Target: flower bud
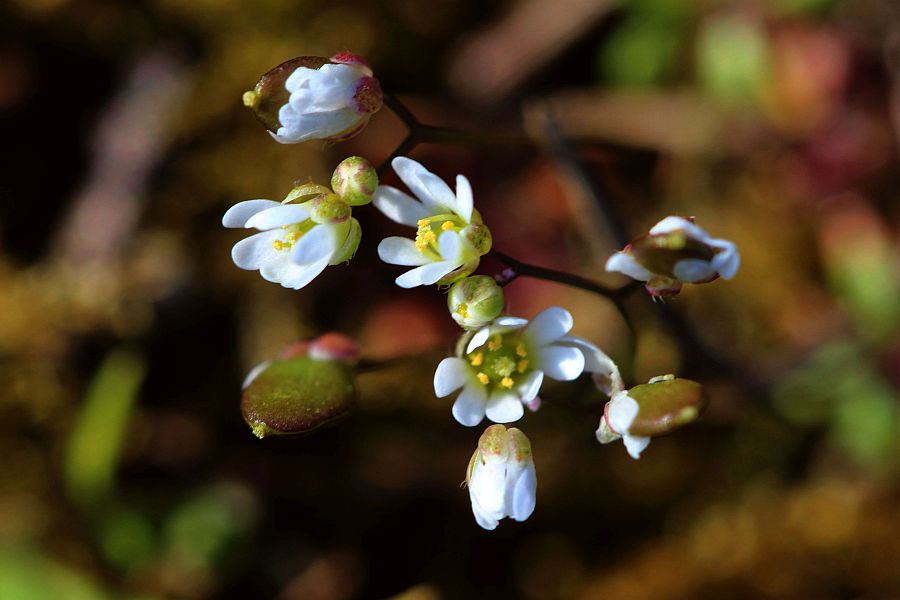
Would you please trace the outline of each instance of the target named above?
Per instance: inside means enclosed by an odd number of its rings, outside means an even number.
[[[492,321],[498,317],[504,306],[504,297],[502,289],[491,277],[483,275],[476,275],[468,277],[453,284],[448,295],[448,305],[452,318],[462,327],[466,329],[476,329]]]
[[[295,58],[285,62],[263,75],[253,90],[244,93],[243,103],[252,110],[277,141],[284,143],[295,143],[315,139],[342,141],[354,136],[367,124],[369,117],[381,108],[383,97],[379,81],[372,76],[372,70],[362,58],[349,53],[341,53],[329,59],[309,56]]]
[[[631,457],[637,459],[650,442],[652,437],[664,434],[695,420],[706,406],[707,400],[701,385],[691,380],[675,378],[673,374],[653,378],[646,384],[639,385],[626,391],[618,391],[606,405],[596,435],[599,442],[604,444],[622,438]]]
[[[489,252],[492,246],[492,236],[488,227],[482,223],[472,223],[463,229],[461,233],[465,239],[469,242],[476,251],[480,257]]]
[[[351,206],[365,205],[369,203],[378,185],[378,177],[375,169],[367,159],[357,156],[353,156],[343,160],[335,169],[331,181],[332,190]]]
[[[494,530],[502,518],[509,517],[517,521],[525,521],[534,511],[536,496],[536,477],[530,441],[521,430],[500,425],[492,425],[486,429],[479,440],[478,447],[470,461],[466,477],[474,516],[481,528]]]
[[[308,201],[318,196],[331,193],[331,190],[325,186],[312,183],[306,183],[294,187],[288,194],[282,202],[282,204],[292,204],[290,203],[300,204]]]
[[[350,218],[350,227],[346,238],[343,244],[335,253],[329,264],[334,265],[349,261],[353,258],[361,240],[361,228],[359,222],[354,218]]]

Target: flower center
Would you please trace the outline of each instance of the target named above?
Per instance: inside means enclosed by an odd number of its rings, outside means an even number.
[[[281,227],[284,232],[282,239],[277,239],[272,242],[272,246],[276,251],[289,250],[299,241],[302,236],[309,232],[312,228],[316,226],[316,223],[309,219],[302,222],[286,225]]]
[[[417,222],[418,227],[415,239],[415,246],[424,255],[434,260],[442,260],[438,246],[438,239],[441,234],[446,231],[460,231],[466,225],[458,216],[449,214],[443,214],[422,219]]]
[[[475,370],[477,379],[482,385],[507,389],[512,389],[520,377],[529,371],[530,362],[528,348],[518,335],[507,335],[497,334],[489,339],[486,344],[466,355],[466,359]]]

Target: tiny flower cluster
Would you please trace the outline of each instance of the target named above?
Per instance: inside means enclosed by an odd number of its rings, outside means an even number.
[[[492,234],[475,207],[472,185],[464,175],[456,175],[455,188],[414,160],[399,155],[390,163],[406,190],[380,184],[374,167],[362,157],[350,157],[336,166],[329,186],[307,183],[294,187],[281,202],[263,199],[242,201],[224,213],[223,226],[258,230],[232,248],[233,263],[287,288],[302,289],[329,266],[351,260],[363,235],[352,209],[371,203],[387,218],[416,232],[409,237],[391,236],[378,243],[378,256],[386,263],[410,268],[394,280],[402,288],[432,285],[449,286],[447,302],[451,318],[463,329],[454,354],[438,363],[432,384],[437,398],[455,395],[450,412],[459,424],[473,428],[486,419],[494,423],[484,429],[465,475],[475,520],[484,529],[494,529],[504,517],[523,522],[535,510],[537,481],[531,443],[520,429],[506,426],[539,409],[539,393],[545,378],[569,382],[588,372],[607,400],[595,435],[601,444],[622,439],[629,454],[637,460],[653,438],[696,419],[706,402],[701,385],[668,374],[627,390],[617,365],[589,340],[570,335],[575,320],[567,310],[553,305],[530,320],[505,314],[503,288],[490,276],[473,274],[492,247]],[[356,135],[382,106],[382,88],[365,60],[348,52],[327,58],[306,56],[292,59],[267,72],[243,99],[279,143],[296,143],[310,140],[341,141]],[[741,260],[733,242],[712,238],[690,218],[667,217],[608,259],[605,267],[643,282],[653,297],[677,295],[684,283],[702,283],[735,276]],[[338,403],[326,416],[335,418],[351,407],[356,389],[347,382],[347,369],[359,356],[353,341],[332,334],[294,347],[278,361],[260,364],[247,378],[247,412],[262,434],[277,430],[268,420],[266,399],[254,404],[262,373],[268,386],[285,385],[295,377],[333,377]],[[322,423],[302,411],[295,416],[296,427],[317,427]]]

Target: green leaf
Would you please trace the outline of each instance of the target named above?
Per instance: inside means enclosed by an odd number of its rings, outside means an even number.
[[[91,384],[70,436],[64,460],[63,471],[67,492],[74,501],[83,506],[95,504],[110,492],[124,436],[139,389],[145,374],[145,366],[143,358],[133,350],[120,347],[111,351],[99,368]]]
[[[261,438],[271,435],[304,434],[333,423],[348,414],[355,407],[358,393],[352,370],[341,362],[300,357],[274,362],[252,381],[243,393],[242,406],[243,417],[255,435]]]

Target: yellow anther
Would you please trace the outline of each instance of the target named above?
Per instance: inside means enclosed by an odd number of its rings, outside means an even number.
[[[489,350],[495,351],[501,348],[503,344],[502,338],[498,337],[489,341],[487,345]]]
[[[503,377],[500,383],[501,386],[505,388],[510,389],[513,387],[513,380],[511,377],[507,376],[508,377]]]
[[[287,237],[287,241],[292,244],[298,241],[302,235],[300,232],[293,231],[295,232],[291,232],[285,237]]]
[[[435,242],[437,238],[436,239],[436,235],[433,231],[429,230],[429,231],[425,232],[423,236],[423,238],[426,242],[431,243]]]
[[[518,373],[524,373],[527,369],[529,364],[529,360],[521,359],[517,364],[517,365],[516,369]]]
[[[285,244],[280,240],[274,240],[272,243],[273,248],[277,251],[281,251],[285,246]]]
[[[456,310],[457,314],[464,319],[469,317],[468,308],[467,303],[461,303]]]
[[[483,372],[479,372],[477,375],[478,380],[484,385],[487,385],[490,381],[488,375]]]
[[[417,224],[419,227],[423,227],[428,225],[429,224],[429,220],[427,219],[421,219],[417,221]]]
[[[453,229],[453,225],[451,221],[446,221],[441,225],[441,229],[444,231],[448,231],[452,229]]]
[[[524,344],[520,342],[517,346],[516,349],[516,353],[519,357],[523,357],[521,358],[527,357],[527,351]]]
[[[470,357],[470,365],[477,367],[483,365],[483,353],[479,352]]]

